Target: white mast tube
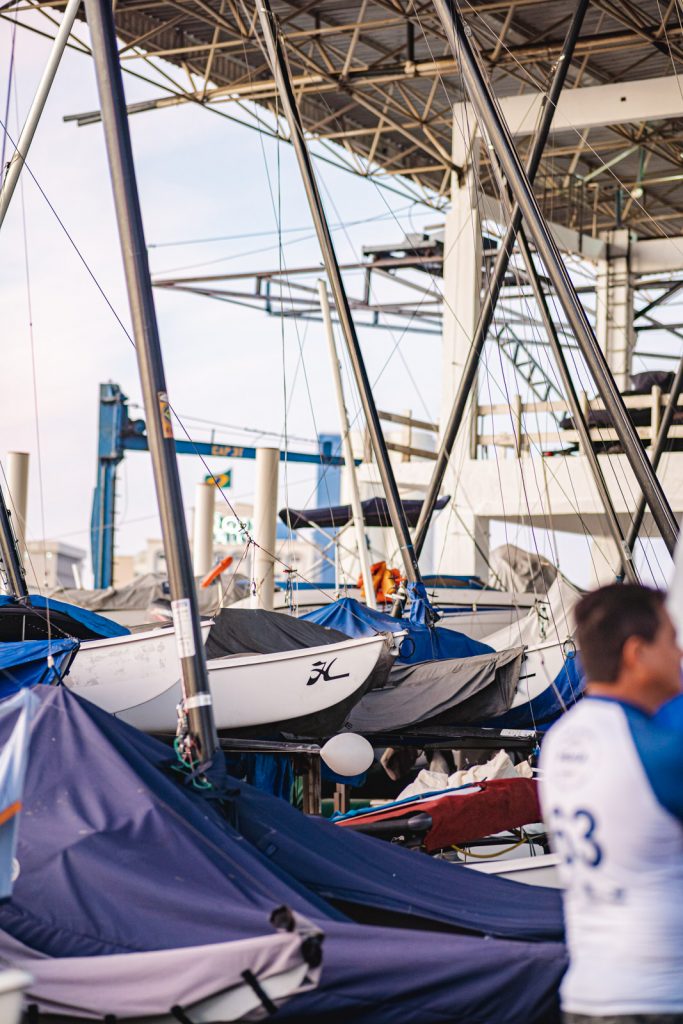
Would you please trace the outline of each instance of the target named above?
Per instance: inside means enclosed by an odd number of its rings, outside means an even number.
[[[9,505],[12,516],[12,524],[16,536],[21,558],[26,560],[26,532],[27,510],[29,467],[29,453],[10,451],[7,458],[7,484],[9,492]]]
[[[78,11],[81,0],[69,0],[55,38],[51,52],[13,155],[10,162],[0,190],[0,226],[2,225],[41,116]]]
[[[256,484],[254,506],[254,540],[256,545],[254,555],[254,570],[255,592],[252,596],[252,607],[269,610],[273,610],[274,602],[274,556],[276,541],[277,502],[278,494],[279,450],[272,448],[256,448]]]
[[[201,482],[196,485],[193,530],[193,572],[196,577],[204,577],[210,572],[213,562],[213,535],[216,487],[213,482]]]
[[[328,297],[325,282],[319,279],[318,284],[322,314],[329,350],[341,429],[345,464],[348,469],[351,492],[351,506],[360,564],[367,605],[376,610],[377,605],[370,567],[358,481],[351,439],[349,419],[344,396],[340,365],[336,347]]]

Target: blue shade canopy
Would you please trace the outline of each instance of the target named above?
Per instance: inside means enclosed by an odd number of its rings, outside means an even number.
[[[436,626],[428,626],[424,621],[424,601],[416,602],[414,617],[398,619],[370,608],[354,599],[346,597],[309,613],[301,618],[339,631],[353,637],[369,636],[382,632],[396,632],[407,631],[408,635],[402,644],[398,661],[405,664],[415,664],[423,661],[468,657],[475,654],[491,653],[492,648],[461,633]]]
[[[11,900],[0,908],[0,928],[30,947],[55,958],[206,944],[263,933],[264,923],[275,906],[285,904],[316,922],[324,932],[322,981],[316,992],[298,997],[286,1008],[287,1019],[325,1021],[353,1020],[392,1024],[400,1004],[400,1021],[419,1024],[455,1019],[491,1024],[539,1021],[552,1007],[564,965],[559,894],[484,876],[338,829],[332,824],[305,817],[282,802],[222,776],[209,794],[188,788],[169,762],[169,749],[57,686],[35,690],[40,706],[32,724],[31,744],[17,854],[20,871]],[[478,933],[466,935],[426,930],[436,923]],[[369,927],[349,918],[372,915],[382,927]],[[0,720],[0,743],[5,742],[8,726]]]
[[[280,520],[291,529],[310,528],[314,526],[322,528],[340,528],[352,520],[352,505],[339,505],[311,509],[299,510],[291,508],[284,508],[279,513]],[[366,527],[388,527],[392,525],[386,498],[374,497],[361,502],[364,523]],[[402,500],[403,510],[409,526],[416,527],[424,503],[420,500],[409,500]],[[437,499],[434,511],[441,511],[450,499],[449,495]]]

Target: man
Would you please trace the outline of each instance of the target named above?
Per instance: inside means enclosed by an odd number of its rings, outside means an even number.
[[[681,650],[661,592],[634,585],[606,586],[584,597],[575,608],[577,643],[587,680],[586,696],[551,729],[542,746],[541,801],[553,848],[561,857],[560,876],[564,889],[564,910],[570,965],[560,988],[564,1024],[683,1024],[683,737],[653,720],[658,709],[681,691]]]

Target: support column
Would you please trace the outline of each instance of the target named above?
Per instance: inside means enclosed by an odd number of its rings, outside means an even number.
[[[7,480],[9,492],[9,499],[8,503],[12,517],[12,523],[17,540],[20,553],[24,559],[26,550],[26,528],[29,468],[29,452],[8,452],[7,465]]]
[[[274,556],[276,540],[276,523],[278,490],[279,450],[272,448],[258,448],[256,452],[256,482],[254,506],[254,539],[256,546],[254,558],[254,577],[256,589],[252,597],[252,607],[273,610],[274,602]]]
[[[454,178],[452,190],[452,207],[446,218],[444,244],[444,294],[442,356],[442,387],[440,429],[445,429],[476,329],[481,305],[482,263],[482,238],[474,176],[471,167],[459,181]],[[458,574],[479,574],[482,564],[473,542],[464,531],[454,512],[445,509],[437,521],[434,571]],[[442,490],[452,495],[455,507],[459,508],[457,479],[459,467],[471,454],[476,402],[471,400],[455,443]],[[471,160],[478,159],[478,143],[473,143]],[[454,140],[458,139],[463,126],[455,125]],[[477,396],[476,380],[471,395]]]
[[[599,261],[596,282],[596,336],[621,392],[628,387],[635,339],[633,316],[633,277],[630,270],[630,254],[631,232],[627,229],[617,229],[602,234],[607,246],[606,258]]]
[[[195,501],[193,527],[193,569],[195,577],[205,577],[210,571],[213,564],[213,536],[214,526],[216,486],[210,482],[201,482],[195,486]]]

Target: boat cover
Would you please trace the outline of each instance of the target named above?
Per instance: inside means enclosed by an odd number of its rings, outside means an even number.
[[[74,604],[90,611],[106,613],[127,612],[148,612],[157,602],[170,601],[170,593],[166,575],[157,573],[145,573],[124,586],[93,589],[75,588],[55,588],[47,593],[50,598],[54,597],[68,604]],[[222,575],[223,586],[213,585],[206,588],[196,587],[200,614],[208,618],[216,613],[223,604],[229,604],[248,595],[249,580],[241,574],[227,572]],[[196,577],[196,584],[201,583],[201,577]]]
[[[368,691],[350,713],[345,724],[346,728],[364,735],[382,733],[427,723],[431,725],[458,725],[477,724],[504,714],[510,707],[518,684],[524,648],[514,648],[507,651],[486,653],[463,658],[429,661],[419,664],[395,666],[391,671],[388,686]]]
[[[283,1019],[391,1024],[397,1020],[428,1024],[455,1019],[490,1024],[540,1023],[554,1009],[557,986],[565,967],[560,896],[555,890],[521,886],[505,880],[454,870],[454,866],[386,845],[379,856],[377,840],[347,832],[323,820],[305,817],[285,803],[234,780],[216,779],[216,789],[207,792],[182,785],[183,777],[169,768],[169,749],[59,686],[36,689],[40,707],[32,723],[31,746],[17,852],[19,873],[11,899],[0,907],[0,948],[3,934],[47,957],[52,978],[59,976],[58,959],[66,958],[65,986],[74,980],[67,960],[244,941],[273,933],[267,923],[273,908],[285,904],[324,931],[322,976],[316,990],[298,995],[277,1012]],[[382,928],[355,923],[339,909],[341,905],[357,914],[375,915]],[[476,933],[468,935],[423,930],[434,922]],[[87,972],[80,971],[82,1000],[91,985]],[[40,962],[30,967],[40,993]],[[8,725],[0,721],[0,744],[7,739]],[[407,944],[405,924],[417,930]],[[387,927],[393,915],[405,928]],[[175,981],[168,977],[168,993],[175,992]]]
[[[50,631],[53,636],[61,637],[68,635],[82,640],[110,638],[129,634],[130,630],[111,620],[80,607],[36,594],[31,594],[27,605],[8,595],[0,595],[0,629],[4,641],[20,640],[24,637],[37,639],[48,638]],[[32,618],[32,633],[29,637],[21,621],[27,614],[27,609]],[[2,620],[10,616],[17,619],[16,635],[7,635],[7,630],[11,628],[11,624]]]
[[[579,699],[585,686],[585,680],[579,656],[573,641],[574,625],[573,608],[584,593],[559,574],[554,583],[524,618],[486,637],[486,642],[499,651],[516,643],[531,647],[551,643],[562,645],[564,667],[540,694],[527,703],[510,709],[505,715],[486,723],[499,728],[534,728],[551,724],[564,710]]]
[[[420,662],[448,658],[464,658],[478,654],[490,653],[493,648],[454,630],[428,625],[418,617],[424,614],[423,600],[415,601],[415,611],[407,618],[396,619],[391,616],[372,609],[352,598],[345,597],[313,611],[302,617],[306,621],[323,625],[354,637],[367,636],[382,632],[394,632],[407,631],[408,635],[402,642],[397,661],[406,664],[416,664]]]
[[[254,653],[267,654],[321,646],[343,642],[349,638],[346,634],[334,629],[281,613],[255,609],[229,609],[221,610],[215,618],[208,635],[205,647],[207,658],[217,658],[235,654]]]
[[[79,646],[78,642],[72,639],[57,639],[50,642],[41,640],[0,644],[0,700],[24,688],[40,684],[53,684],[60,681]],[[47,659],[51,656],[53,664]]]
[[[280,519],[292,530],[315,527],[324,528],[340,528],[352,520],[352,508],[350,504],[314,509],[298,510],[284,507],[279,513]],[[364,523],[366,527],[392,527],[386,498],[374,497],[361,502]],[[409,526],[416,527],[423,504],[421,500],[403,500],[402,505]],[[435,506],[435,511],[443,510],[450,499],[449,495],[438,499]]]
[[[534,593],[544,596],[558,575],[558,568],[545,557],[537,553],[533,553],[512,544],[504,544],[492,550],[489,557],[490,566],[503,590],[515,593]]]
[[[518,778],[514,779],[495,779],[438,793],[428,793],[398,801],[374,809],[353,812],[335,817],[333,822],[341,827],[362,829],[365,824],[405,817],[412,814],[425,813],[431,817],[432,823],[423,840],[423,845],[429,853],[454,844],[461,844],[511,829],[538,822],[542,819],[536,781],[532,779]]]

